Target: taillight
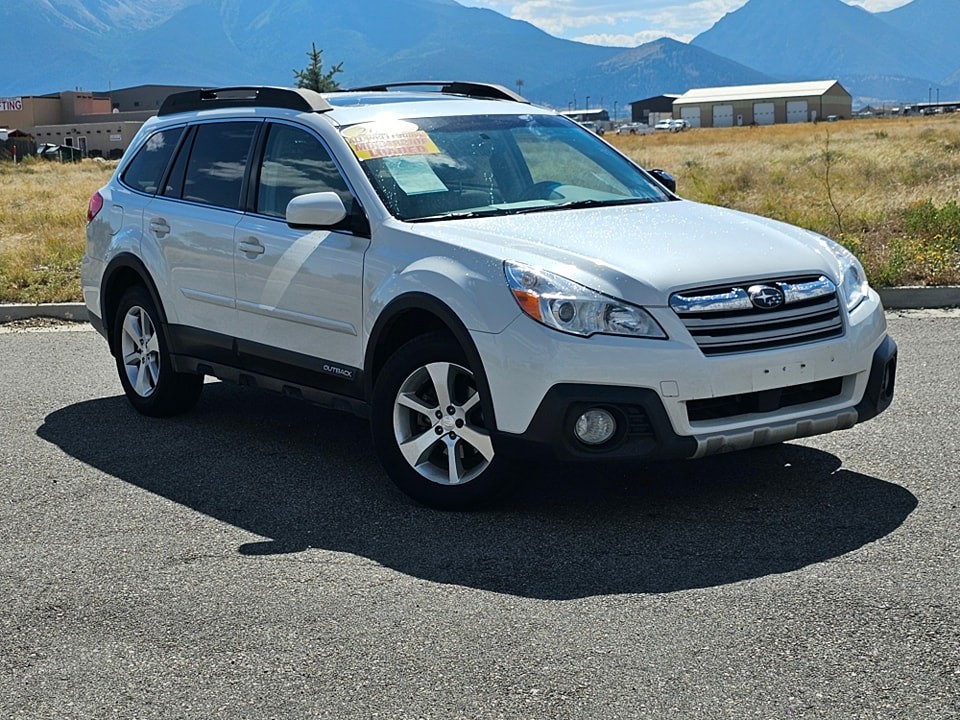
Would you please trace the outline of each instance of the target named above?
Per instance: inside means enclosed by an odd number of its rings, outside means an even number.
[[[95,192],[93,196],[89,200],[87,212],[87,223],[91,222],[98,214],[102,208],[104,203],[103,198],[99,192]]]

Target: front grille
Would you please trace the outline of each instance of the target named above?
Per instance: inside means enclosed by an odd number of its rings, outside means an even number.
[[[737,285],[717,286],[678,292],[671,296],[670,304],[705,356],[746,353],[805,344],[841,336],[845,332],[836,286],[824,276],[806,276],[797,278],[745,282]],[[776,306],[768,309],[760,305],[771,304],[771,296]]]
[[[843,378],[837,378],[762,391],[715,398],[687,401],[688,419],[692,422],[721,419],[756,413],[769,413],[788,407],[825,400],[837,396],[842,392]]]

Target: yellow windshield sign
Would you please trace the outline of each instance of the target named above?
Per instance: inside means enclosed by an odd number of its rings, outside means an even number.
[[[359,160],[363,161],[380,158],[413,156],[418,155],[439,154],[440,150],[427,133],[412,123],[404,121],[376,121],[353,126],[344,130],[342,134]]]

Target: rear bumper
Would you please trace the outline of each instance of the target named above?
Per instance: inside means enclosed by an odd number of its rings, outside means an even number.
[[[104,323],[100,316],[96,315],[93,311],[88,308],[87,310],[88,320],[95,330],[103,337],[108,339],[107,331]]]

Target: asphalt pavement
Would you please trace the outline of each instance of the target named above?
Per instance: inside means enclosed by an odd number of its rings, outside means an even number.
[[[887,315],[900,352],[896,398],[888,413],[850,430],[765,449],[689,462],[603,467],[518,466],[518,491],[489,511],[445,514],[416,506],[393,488],[373,458],[367,426],[360,420],[245,388],[210,382],[196,411],[168,421],[140,417],[125,402],[105,342],[85,325],[27,322],[0,327],[0,718],[170,718],[557,718],[765,718],[957,718],[960,705],[960,428],[960,311],[906,311]]]

